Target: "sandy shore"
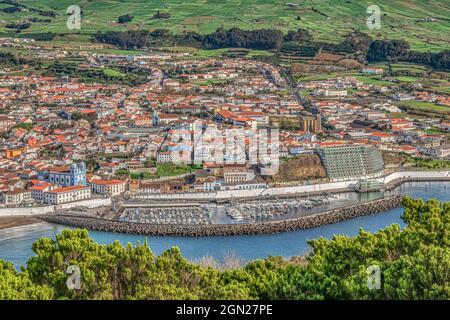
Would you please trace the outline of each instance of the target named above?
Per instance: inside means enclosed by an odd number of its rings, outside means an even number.
[[[41,220],[33,217],[27,216],[16,216],[12,217],[0,217],[0,230],[5,229],[21,226],[29,225],[44,222]]]

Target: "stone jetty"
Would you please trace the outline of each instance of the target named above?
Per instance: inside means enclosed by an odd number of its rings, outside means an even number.
[[[332,224],[361,216],[369,215],[390,210],[396,208],[401,207],[402,196],[392,196],[386,198],[339,208],[324,212],[292,219],[254,223],[230,224],[194,225],[184,225],[152,224],[118,221],[80,215],[68,214],[49,214],[39,215],[39,218],[47,222],[80,228],[85,228],[89,230],[160,236],[179,236],[190,237],[213,236],[248,235],[265,234],[271,234],[313,228],[328,224]]]

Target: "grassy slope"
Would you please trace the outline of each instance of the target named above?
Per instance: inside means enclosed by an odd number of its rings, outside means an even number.
[[[416,50],[440,50],[445,47],[449,48],[450,38],[450,6],[447,0],[418,0],[414,1],[390,0],[313,0],[113,0],[19,0],[20,2],[30,6],[56,10],[60,14],[48,24],[36,23],[23,33],[49,31],[60,33],[74,33],[66,28],[66,10],[69,5],[78,4],[83,10],[82,34],[90,34],[98,30],[121,30],[143,28],[167,28],[177,32],[192,30],[204,33],[211,32],[221,26],[227,27],[238,26],[246,29],[259,28],[276,28],[286,30],[302,27],[312,30],[320,39],[336,41],[336,34],[343,34],[353,27],[373,35],[386,36],[390,38],[402,38],[408,40]],[[381,30],[369,30],[365,24],[367,16],[366,9],[369,4],[379,4],[383,13]],[[25,12],[9,14],[0,11],[0,20],[7,22],[15,21],[37,15],[33,13]],[[129,13],[136,18],[127,26],[122,26],[115,23],[118,16]],[[157,10],[169,11],[173,17],[165,20],[151,20]],[[417,22],[416,19],[433,16],[439,22]],[[302,4],[298,8],[289,8],[286,3]],[[0,23],[0,32],[5,32],[4,23]],[[312,11],[312,6],[321,13]],[[301,17],[301,21],[296,20],[297,15]],[[8,6],[0,3],[0,8]]]
[[[446,113],[450,112],[450,108],[446,106],[438,105],[437,105],[433,103],[417,101],[412,100],[410,101],[402,101],[400,104],[410,109],[413,109],[427,111],[436,111]]]

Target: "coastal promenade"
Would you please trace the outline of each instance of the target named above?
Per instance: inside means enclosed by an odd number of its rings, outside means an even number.
[[[67,203],[58,205],[36,206],[24,207],[0,208],[0,218],[13,217],[35,216],[35,215],[52,213],[58,210],[70,209],[77,207],[82,207],[93,208],[112,205],[111,198],[99,198],[95,199],[92,199],[74,202]]]
[[[353,191],[355,186],[359,180],[350,180],[348,181],[339,181],[320,184],[303,185],[299,186],[280,187],[260,189],[228,190],[222,190],[214,192],[185,193],[163,194],[144,194],[133,196],[133,199],[152,200],[182,200],[205,201],[215,201],[251,198],[270,197],[296,195],[330,192],[331,193]],[[377,181],[385,185],[394,185],[398,182],[415,181],[445,181],[450,180],[450,170],[444,171],[404,171],[396,172],[372,180]]]

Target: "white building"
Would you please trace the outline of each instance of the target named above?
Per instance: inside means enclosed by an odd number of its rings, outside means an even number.
[[[126,190],[126,181],[120,180],[110,180],[94,179],[96,180],[91,180],[88,184],[90,185],[91,189],[91,191],[97,193],[110,196],[114,196],[123,194]]]
[[[260,179],[256,179],[249,181],[243,181],[238,183],[224,184],[220,186],[220,190],[245,190],[260,189],[264,189],[268,187],[266,182],[263,179],[259,178]]]
[[[16,189],[14,190],[10,190],[3,194],[3,203],[7,206],[13,206],[30,203],[34,201],[33,200],[31,196],[31,191],[29,190],[20,189]]]
[[[315,91],[315,95],[317,96],[332,97],[343,97],[347,96],[348,93],[347,90],[336,90],[324,89],[320,89]]]
[[[31,192],[31,196],[34,200],[38,202],[43,203],[45,199],[45,192],[51,191],[51,190],[55,188],[54,185],[50,184],[44,184],[40,185],[35,185],[31,187],[30,188]]]
[[[172,163],[173,161],[173,159],[172,152],[168,151],[169,152],[159,152],[157,155],[157,162],[160,163]]]
[[[450,144],[445,144],[447,145],[443,145],[436,147],[431,147],[419,148],[419,152],[421,152],[423,154],[429,155],[433,157],[439,158],[443,158],[450,157]]]
[[[445,122],[447,123],[443,123],[440,125],[441,129],[442,130],[446,131],[450,131],[450,122]]]
[[[360,71],[364,74],[373,74],[377,75],[382,74],[384,73],[384,69],[380,68],[369,67],[365,67]]]
[[[203,191],[207,192],[210,191],[214,191],[220,188],[221,184],[221,182],[216,180],[206,180],[203,184]]]
[[[49,182],[61,186],[69,186],[86,185],[86,168],[85,163],[81,162],[77,164],[73,164],[69,167],[58,167],[52,168],[46,172],[40,173],[39,179],[48,181]]]
[[[44,193],[44,202],[50,204],[58,204],[77,201],[91,198],[91,190],[89,187],[81,186],[69,186],[67,187],[63,187],[48,191]]]
[[[395,93],[393,96],[394,99],[399,101],[403,101],[412,100],[413,98],[410,94],[404,93]]]
[[[255,178],[255,174],[253,170],[249,170],[241,168],[224,168],[224,179],[225,183],[236,183],[244,181],[249,181],[254,179]]]

